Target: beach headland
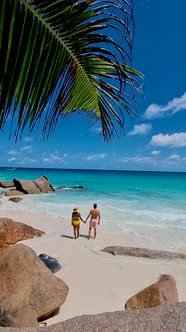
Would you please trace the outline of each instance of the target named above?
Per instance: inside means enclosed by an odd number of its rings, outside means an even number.
[[[22,209],[8,209],[3,203],[0,210],[0,217],[6,217],[11,218],[15,221],[23,222],[33,227],[43,231],[47,234],[39,238],[23,241],[21,242],[32,248],[38,255],[44,253],[56,258],[63,268],[55,274],[59,277],[62,278],[69,287],[69,294],[64,304],[60,309],[58,314],[48,319],[46,324],[50,325],[67,319],[73,317],[85,314],[94,314],[119,310],[124,310],[125,302],[132,296],[144,288],[157,281],[161,274],[170,274],[175,278],[179,297],[179,301],[186,301],[186,295],[185,278],[186,270],[186,261],[182,260],[170,260],[142,258],[126,256],[113,256],[100,250],[108,246],[125,246],[158,249],[170,249],[170,243],[162,243],[163,231],[160,238],[159,231],[155,229],[152,235],[153,228],[147,229],[140,232],[127,231],[120,232],[117,228],[109,229],[105,223],[101,224],[98,230],[98,235],[96,240],[92,239],[88,242],[88,224],[81,223],[80,238],[76,240],[73,237],[73,232],[70,220],[52,216],[42,213],[37,213]],[[179,245],[173,249],[178,251]]]

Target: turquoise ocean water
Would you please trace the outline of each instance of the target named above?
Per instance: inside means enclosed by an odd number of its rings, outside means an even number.
[[[151,225],[159,227],[172,226],[186,229],[186,173],[146,172],[120,171],[79,170],[43,169],[18,168],[14,169],[8,168],[0,168],[0,181],[12,181],[13,178],[22,179],[33,180],[43,175],[47,176],[52,185],[56,187],[63,185],[69,187],[77,185],[81,185],[86,188],[77,190],[67,189],[48,194],[34,195],[25,195],[23,201],[16,205],[16,208],[23,208],[61,217],[70,218],[72,210],[74,206],[79,206],[81,211],[82,217],[86,217],[89,210],[95,201],[101,210],[102,222],[116,224],[122,229],[122,225]],[[11,208],[15,208],[15,204],[8,202],[8,198],[4,197],[1,200],[2,204],[7,204]]]

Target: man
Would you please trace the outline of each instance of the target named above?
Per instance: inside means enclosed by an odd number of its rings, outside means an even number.
[[[92,227],[94,230],[94,239],[96,238],[97,230],[96,228],[98,224],[99,226],[100,224],[100,212],[97,208],[97,204],[95,202],[93,205],[93,209],[90,210],[89,214],[86,219],[85,222],[86,224],[86,222],[89,218],[90,216],[89,232],[88,238],[90,241]]]

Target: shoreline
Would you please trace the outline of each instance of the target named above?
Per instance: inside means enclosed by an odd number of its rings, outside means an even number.
[[[22,241],[21,242],[33,249],[38,255],[44,253],[57,259],[63,268],[55,274],[66,282],[69,287],[69,294],[64,304],[60,309],[59,313],[47,320],[47,324],[50,325],[67,319],[73,317],[85,314],[94,314],[119,310],[124,310],[125,302],[136,293],[146,287],[158,280],[160,274],[170,274],[175,278],[180,302],[186,300],[186,288],[185,284],[186,266],[186,261],[172,260],[168,261],[157,259],[141,258],[125,256],[113,256],[107,253],[101,251],[104,247],[114,245],[141,247],[152,249],[165,249],[166,242],[161,244],[162,248],[157,248],[160,243],[161,238],[154,238],[158,233],[151,234],[150,238],[145,234],[142,231],[140,236],[131,231],[127,232],[110,229],[104,224],[99,226],[97,239],[87,240],[88,230],[88,225],[81,223],[80,238],[76,240],[72,238],[73,234],[72,227],[69,220],[62,218],[58,218],[41,213],[31,212],[23,209],[9,208],[1,205],[0,212],[0,217],[6,217],[18,221],[23,222],[33,227],[43,231],[47,234],[39,238]]]

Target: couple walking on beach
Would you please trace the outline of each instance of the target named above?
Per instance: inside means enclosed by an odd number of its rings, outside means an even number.
[[[88,239],[90,239],[91,235],[91,231],[93,227],[94,231],[94,240],[96,237],[97,231],[96,227],[98,226],[96,225],[100,225],[100,212],[97,208],[97,204],[95,202],[93,205],[93,209],[91,209],[86,219],[87,220],[83,220],[80,213],[78,208],[76,206],[73,210],[72,215],[71,225],[72,224],[74,232],[74,236],[76,240],[79,236],[80,226],[80,220],[86,223],[89,218],[90,218],[89,226],[89,230]]]

